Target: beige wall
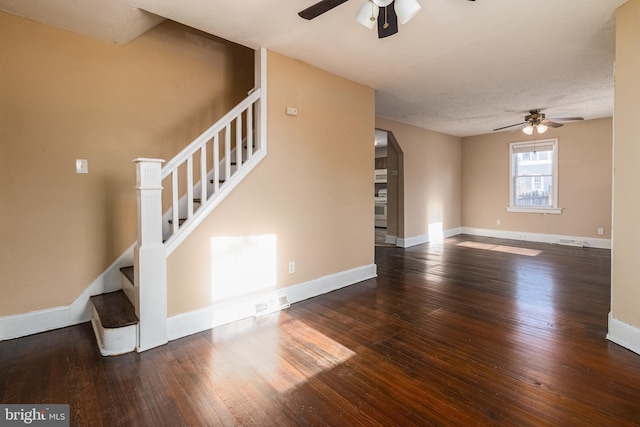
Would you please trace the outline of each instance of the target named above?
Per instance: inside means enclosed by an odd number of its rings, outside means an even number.
[[[638,256],[638,242],[640,238],[640,201],[639,192],[640,168],[637,163],[640,158],[640,85],[638,78],[640,74],[640,57],[638,53],[638,44],[640,40],[640,0],[631,0],[618,9],[616,20],[615,135],[614,148],[614,231],[613,238],[612,317],[640,329],[640,286]]]
[[[215,302],[250,292],[281,288],[374,263],[373,179],[374,159],[374,91],[300,62],[269,52],[268,57],[268,155],[234,191],[168,259],[168,315],[172,316],[208,306]],[[284,113],[287,106],[298,108],[298,116],[289,116]],[[292,260],[296,265],[296,272],[288,275],[288,264]]]
[[[503,132],[462,138],[462,162],[463,166],[462,183],[462,223],[464,227],[496,230],[608,239],[611,235],[611,198],[612,120],[608,118],[567,124],[560,128],[551,128],[544,134],[544,138],[558,138],[558,180],[559,184],[558,197],[559,207],[564,208],[563,214],[557,215],[518,213],[507,213],[505,208],[509,203],[509,143],[532,139],[521,132]],[[597,228],[604,228],[604,235],[597,235]],[[499,218],[502,225],[496,225]]]
[[[253,84],[253,51],[221,41],[167,21],[123,47],[101,42],[0,13],[0,209],[2,213],[0,224],[0,316],[68,305],[135,240],[135,170],[131,160],[137,157],[158,157],[168,159],[245,96]],[[89,175],[74,174],[76,158],[89,159]]]
[[[403,154],[404,222],[404,234],[397,237],[408,239],[425,236],[429,233],[429,224],[442,224],[442,230],[452,230],[461,226],[461,142],[459,138],[378,117],[376,121],[376,128],[393,132]]]

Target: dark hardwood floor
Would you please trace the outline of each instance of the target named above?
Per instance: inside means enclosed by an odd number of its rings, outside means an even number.
[[[2,403],[70,403],[73,426],[329,425],[333,426],[412,425],[476,426],[495,425],[518,426],[614,426],[640,425],[640,356],[605,340],[610,298],[610,251],[472,237],[463,235],[448,239],[442,244],[426,244],[407,249],[376,247],[379,278],[293,305],[285,311],[256,319],[248,319],[185,338],[143,353],[107,358],[100,357],[89,323],[0,343],[0,396]]]

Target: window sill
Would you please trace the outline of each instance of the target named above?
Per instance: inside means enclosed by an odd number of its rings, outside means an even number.
[[[512,207],[510,206],[505,208],[507,212],[524,213],[530,213],[553,214],[562,214],[563,208],[554,208],[534,207],[530,208],[520,207]]]

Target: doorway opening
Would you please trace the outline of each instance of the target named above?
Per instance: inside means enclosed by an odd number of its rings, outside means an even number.
[[[381,129],[375,129],[375,136],[374,214],[375,230],[375,246],[396,246],[398,239],[404,236],[403,224],[403,158],[402,151],[392,132]]]

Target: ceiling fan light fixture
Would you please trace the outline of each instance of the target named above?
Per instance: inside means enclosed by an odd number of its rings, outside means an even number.
[[[395,11],[401,24],[404,24],[414,17],[421,8],[420,4],[415,0],[395,0]]]
[[[522,129],[525,134],[529,135],[533,135],[534,129],[535,128],[531,125],[527,125],[526,127]]]
[[[542,124],[538,124],[536,127],[537,130],[539,134],[542,134],[548,130],[548,127],[546,125]]]
[[[373,3],[379,7],[386,7],[392,3],[394,1],[392,0],[371,0]]]
[[[375,26],[377,18],[379,11],[379,7],[375,3],[371,1],[367,1],[362,5],[357,14],[355,18],[356,21],[371,30]]]

